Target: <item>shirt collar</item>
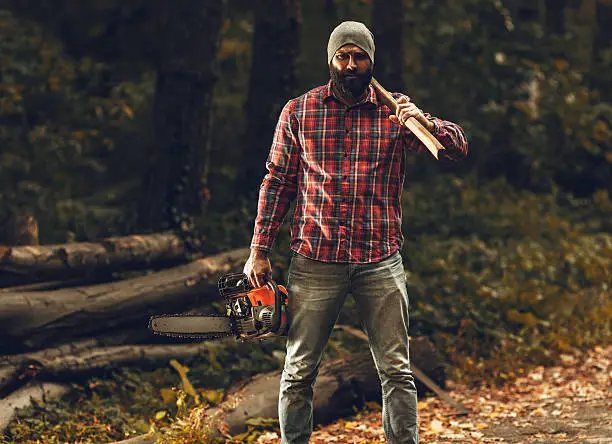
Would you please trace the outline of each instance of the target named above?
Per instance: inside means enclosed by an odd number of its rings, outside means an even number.
[[[372,103],[376,108],[379,104],[379,101],[376,95],[376,93],[371,83],[368,87],[368,93],[366,97],[360,102],[353,106],[358,106],[363,105],[367,103]],[[322,90],[322,94],[321,98],[323,102],[331,98],[338,100],[334,95],[332,90],[331,79],[324,87]]]

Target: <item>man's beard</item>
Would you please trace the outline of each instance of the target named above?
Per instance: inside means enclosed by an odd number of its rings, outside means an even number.
[[[372,65],[368,66],[364,72],[354,71],[350,72],[346,71],[342,72],[330,64],[330,77],[337,91],[343,98],[351,100],[357,100],[362,97],[368,86],[373,76],[373,69]]]

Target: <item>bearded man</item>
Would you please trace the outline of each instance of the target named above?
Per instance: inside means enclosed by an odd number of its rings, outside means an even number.
[[[393,93],[399,105],[395,116],[383,104],[371,84],[375,48],[373,35],[363,23],[349,21],[339,24],[330,35],[327,51],[330,82],[289,101],[282,110],[266,165],[268,171],[261,186],[250,256],[243,269],[253,287],[262,286],[272,276],[269,256],[283,220],[293,199],[297,197],[291,228],[292,257],[287,280],[290,325],[286,345],[287,352],[281,379],[279,414],[282,444],[308,443],[313,427],[313,388],[324,349],[348,292],[354,297],[381,382],[384,432],[389,443],[418,443],[417,394],[410,366],[408,333],[409,307],[405,272],[399,251],[403,242],[401,227],[401,193],[404,181],[405,153],[426,151],[425,147],[405,126],[406,119],[414,117],[432,133],[446,149],[439,152],[440,159],[454,160],[467,156],[467,142],[463,130],[457,125],[422,112],[406,95]]]

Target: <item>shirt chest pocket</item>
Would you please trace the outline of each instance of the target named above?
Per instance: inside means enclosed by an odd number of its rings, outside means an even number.
[[[384,127],[380,129],[360,129],[358,135],[355,145],[357,149],[358,159],[363,161],[370,162],[374,165],[388,164],[394,156],[397,149],[397,145],[399,134],[400,133],[393,128]]]

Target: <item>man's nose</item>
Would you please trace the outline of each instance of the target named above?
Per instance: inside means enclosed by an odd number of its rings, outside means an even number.
[[[348,63],[347,68],[353,70],[357,68],[357,65],[355,59],[351,56],[349,56],[349,60]]]

